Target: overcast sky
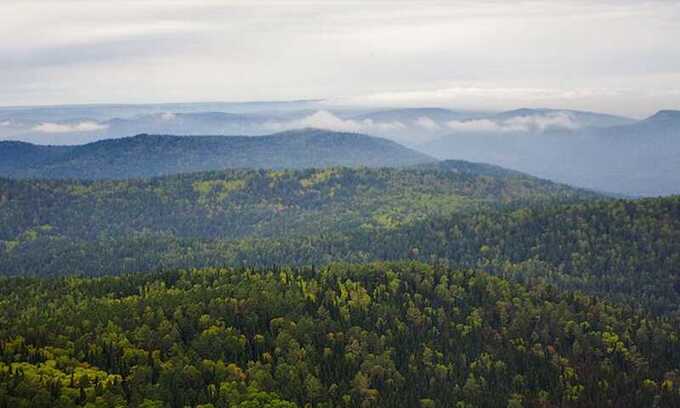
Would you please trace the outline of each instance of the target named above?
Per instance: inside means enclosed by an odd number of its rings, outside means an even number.
[[[508,109],[522,106],[572,108],[644,116],[662,108],[680,109],[680,1],[534,1],[530,2],[458,1],[240,1],[194,0],[190,1],[0,0],[0,105],[50,104],[116,102],[231,101],[327,98],[334,102],[378,105],[441,106],[464,109]]]

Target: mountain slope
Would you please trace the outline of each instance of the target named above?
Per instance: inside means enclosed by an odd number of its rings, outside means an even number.
[[[361,120],[369,119],[376,122],[408,122],[418,120],[419,118],[426,117],[436,122],[444,122],[452,120],[456,120],[472,118],[485,115],[479,112],[455,111],[441,108],[402,108],[398,109],[383,110],[365,113],[355,116],[354,119]]]
[[[15,238],[0,242],[1,273],[12,275],[113,274],[161,269],[221,266],[324,265],[338,260],[357,263],[378,260],[416,259],[429,262],[436,260],[461,268],[476,268],[523,283],[548,283],[558,287],[600,296],[635,309],[641,308],[655,313],[680,316],[680,254],[680,197],[637,200],[600,200],[562,204],[548,200],[505,206],[461,206],[442,213],[418,209],[425,217],[399,218],[397,208],[407,202],[397,203],[392,215],[384,208],[362,216],[363,208],[329,217],[322,211],[307,211],[308,217],[280,211],[278,216],[287,221],[267,221],[259,226],[269,226],[270,234],[262,235],[266,228],[245,233],[213,218],[206,220],[215,224],[212,229],[196,224],[191,231],[192,219],[185,214],[172,221],[183,229],[173,230],[171,225],[158,223],[154,229],[132,224],[128,234],[110,234],[105,231],[98,237],[85,238],[89,232],[85,228],[58,223],[2,232]],[[248,224],[254,217],[244,212],[241,219]],[[92,216],[94,233],[102,230]],[[13,211],[11,219],[26,217]],[[239,233],[241,238],[229,239]],[[417,202],[415,195],[410,202]]]
[[[524,282],[545,282],[610,298],[615,301],[663,313],[680,313],[680,276],[678,272],[680,248],[680,198],[613,200],[492,166],[463,162],[446,162],[405,169],[366,169],[338,168],[287,171],[245,170],[190,174],[147,180],[111,181],[0,180],[0,274],[21,275],[104,274],[184,267],[188,268],[227,265],[320,265],[339,260],[355,262],[416,258],[425,261],[441,259],[464,268],[477,268]]]
[[[680,193],[680,111],[662,111],[647,119],[630,124],[605,127],[596,126],[580,127],[568,116],[514,116],[515,119],[496,123],[475,121],[460,122],[459,130],[420,147],[421,150],[439,158],[461,159],[491,163],[525,172],[536,176],[591,189],[638,196],[654,196]]]
[[[445,163],[434,168],[382,169],[335,168],[308,170],[232,170],[220,172],[187,174],[148,180],[112,181],[0,180],[0,273],[57,274],[78,272],[95,274],[114,271],[125,271],[143,264],[138,261],[147,256],[134,249],[127,254],[119,254],[121,259],[132,258],[131,265],[101,258],[111,256],[116,252],[111,241],[134,241],[142,233],[159,237],[154,245],[165,241],[163,237],[207,240],[274,239],[291,240],[295,237],[337,235],[359,230],[370,234],[393,230],[438,216],[457,214],[505,205],[531,205],[547,201],[571,201],[594,198],[592,194],[513,172],[503,172],[495,167],[491,173],[486,166],[467,163]],[[97,250],[77,250],[96,241],[109,249],[99,255]],[[87,256],[88,260],[70,252],[73,248]],[[159,267],[156,263],[137,270]],[[92,260],[97,260],[99,266],[92,267]]]
[[[577,127],[581,128],[586,127],[607,127],[631,124],[637,122],[633,119],[615,115],[584,111],[564,109],[536,108],[532,109],[528,108],[522,108],[503,112],[487,118],[501,121],[521,118],[546,117],[559,115],[563,115],[573,121]]]
[[[126,138],[105,140],[85,145],[70,147],[54,147],[22,145],[32,160],[16,160],[9,165],[0,167],[0,175],[21,178],[54,178],[109,179],[161,176],[180,173],[233,168],[304,168],[338,166],[363,166],[372,167],[405,166],[434,161],[430,157],[384,139],[358,134],[308,129],[257,137],[235,136],[176,136],[142,135]],[[0,146],[0,157],[12,155],[17,143],[3,142]]]
[[[38,165],[44,162],[56,159],[69,151],[69,147],[57,146],[39,146],[28,143],[11,141],[7,142],[0,141],[0,175],[10,174],[20,168],[27,168]]]

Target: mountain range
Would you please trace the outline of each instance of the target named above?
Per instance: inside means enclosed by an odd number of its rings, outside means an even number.
[[[286,102],[179,104],[149,105],[97,105],[29,108],[0,108],[0,139],[29,142],[36,146],[3,143],[0,147],[0,175],[44,177],[80,177],[75,170],[68,170],[59,158],[69,150],[55,146],[68,145],[85,160],[91,150],[118,149],[113,142],[95,143],[108,139],[124,139],[136,134],[199,136],[216,135],[266,136],[276,132],[308,128],[324,129],[344,133],[372,135],[393,141],[437,159],[452,159],[490,163],[559,182],[600,191],[631,196],[654,196],[680,193],[680,136],[680,111],[665,110],[642,120],[607,114],[567,109],[524,108],[495,113],[491,112],[454,110],[435,107],[413,108],[377,108],[334,106],[325,101],[294,101]],[[239,167],[325,166],[327,161],[331,164],[399,165],[414,162],[393,157],[381,161],[377,150],[369,148],[365,157],[345,151],[358,160],[336,161],[321,156],[323,149],[291,159],[283,145],[281,155],[288,158],[282,162],[263,163],[278,154],[273,150],[250,160],[239,160],[232,150],[209,149],[205,163],[200,163],[195,148],[188,149],[184,159],[168,151],[168,159],[155,153],[150,156],[151,171],[116,170],[115,177],[170,174],[174,172]],[[135,154],[117,152],[113,157],[97,157],[120,167],[124,157],[136,161]],[[241,153],[246,156],[259,155],[250,146]],[[84,170],[88,175],[99,174],[98,165],[91,165],[96,171]],[[39,170],[48,163],[51,170]],[[46,150],[37,146],[55,145]],[[217,152],[228,157],[215,158]]]
[[[662,111],[642,121],[632,121],[615,117],[598,116],[593,118],[591,114],[578,114],[571,111],[547,111],[520,110],[513,113],[506,113],[490,118],[461,121],[456,124],[457,130],[417,147],[422,151],[439,158],[453,158],[491,163],[525,172],[536,176],[591,189],[635,196],[654,196],[680,193],[680,111]]]
[[[266,168],[270,169],[319,168],[334,166],[350,166],[383,167],[406,166],[434,162],[433,158],[385,139],[358,134],[311,129],[306,129],[263,136],[193,136],[139,135],[133,137],[105,140],[78,146],[42,146],[19,142],[0,142],[0,176],[20,178],[55,178],[112,179],[150,177],[182,173],[233,168]]]

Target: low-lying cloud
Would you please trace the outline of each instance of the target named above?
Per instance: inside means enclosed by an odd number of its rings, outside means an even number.
[[[580,125],[576,119],[571,114],[564,112],[559,112],[542,115],[520,116],[512,118],[505,122],[508,125],[512,127],[523,128],[529,131],[537,131],[542,132],[551,128],[562,129],[576,129],[580,127]]]
[[[520,132],[541,133],[553,129],[576,129],[581,127],[580,123],[572,115],[567,112],[556,112],[539,115],[529,115],[512,117],[507,119],[491,120],[493,119],[483,119],[460,121],[450,121],[446,123],[447,127],[455,131],[464,132]]]
[[[453,130],[457,131],[486,132],[490,132],[503,131],[503,127],[497,123],[491,120],[487,119],[481,119],[477,120],[455,121],[450,121],[446,123],[447,127]]]
[[[107,129],[108,125],[99,123],[92,121],[84,121],[77,123],[57,123],[45,122],[33,127],[32,130],[44,133],[59,133],[82,132],[89,132]]]
[[[452,130],[456,132],[479,132],[492,133],[509,132],[540,133],[555,129],[576,129],[582,126],[570,112],[551,112],[543,114],[524,115],[505,118],[489,118],[442,122],[438,122],[427,116],[418,117],[416,120],[404,121],[378,122],[371,119],[343,119],[328,111],[321,110],[303,118],[286,121],[272,121],[264,124],[262,128],[272,131],[277,131],[302,128],[318,128],[337,131],[368,133],[387,134],[391,132],[412,131],[441,133],[443,131]]]
[[[438,130],[442,127],[439,124],[430,118],[426,116],[423,116],[418,118],[415,122],[416,125],[427,130]]]
[[[400,130],[406,127],[402,122],[376,122],[370,119],[358,120],[340,118],[328,111],[322,110],[300,119],[280,122],[268,122],[263,125],[264,129],[275,131],[304,128],[316,128],[339,131],[350,132],[361,132],[365,133],[376,132],[383,132],[393,130]]]

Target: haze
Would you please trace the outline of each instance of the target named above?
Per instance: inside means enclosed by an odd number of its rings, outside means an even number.
[[[28,1],[4,0],[0,7],[0,105],[36,105],[69,103],[280,100],[323,98],[334,104],[377,106],[441,106],[462,109],[504,110],[521,106],[584,109],[643,118],[660,109],[680,107],[680,4],[676,2],[541,2],[448,2],[232,1]]]

